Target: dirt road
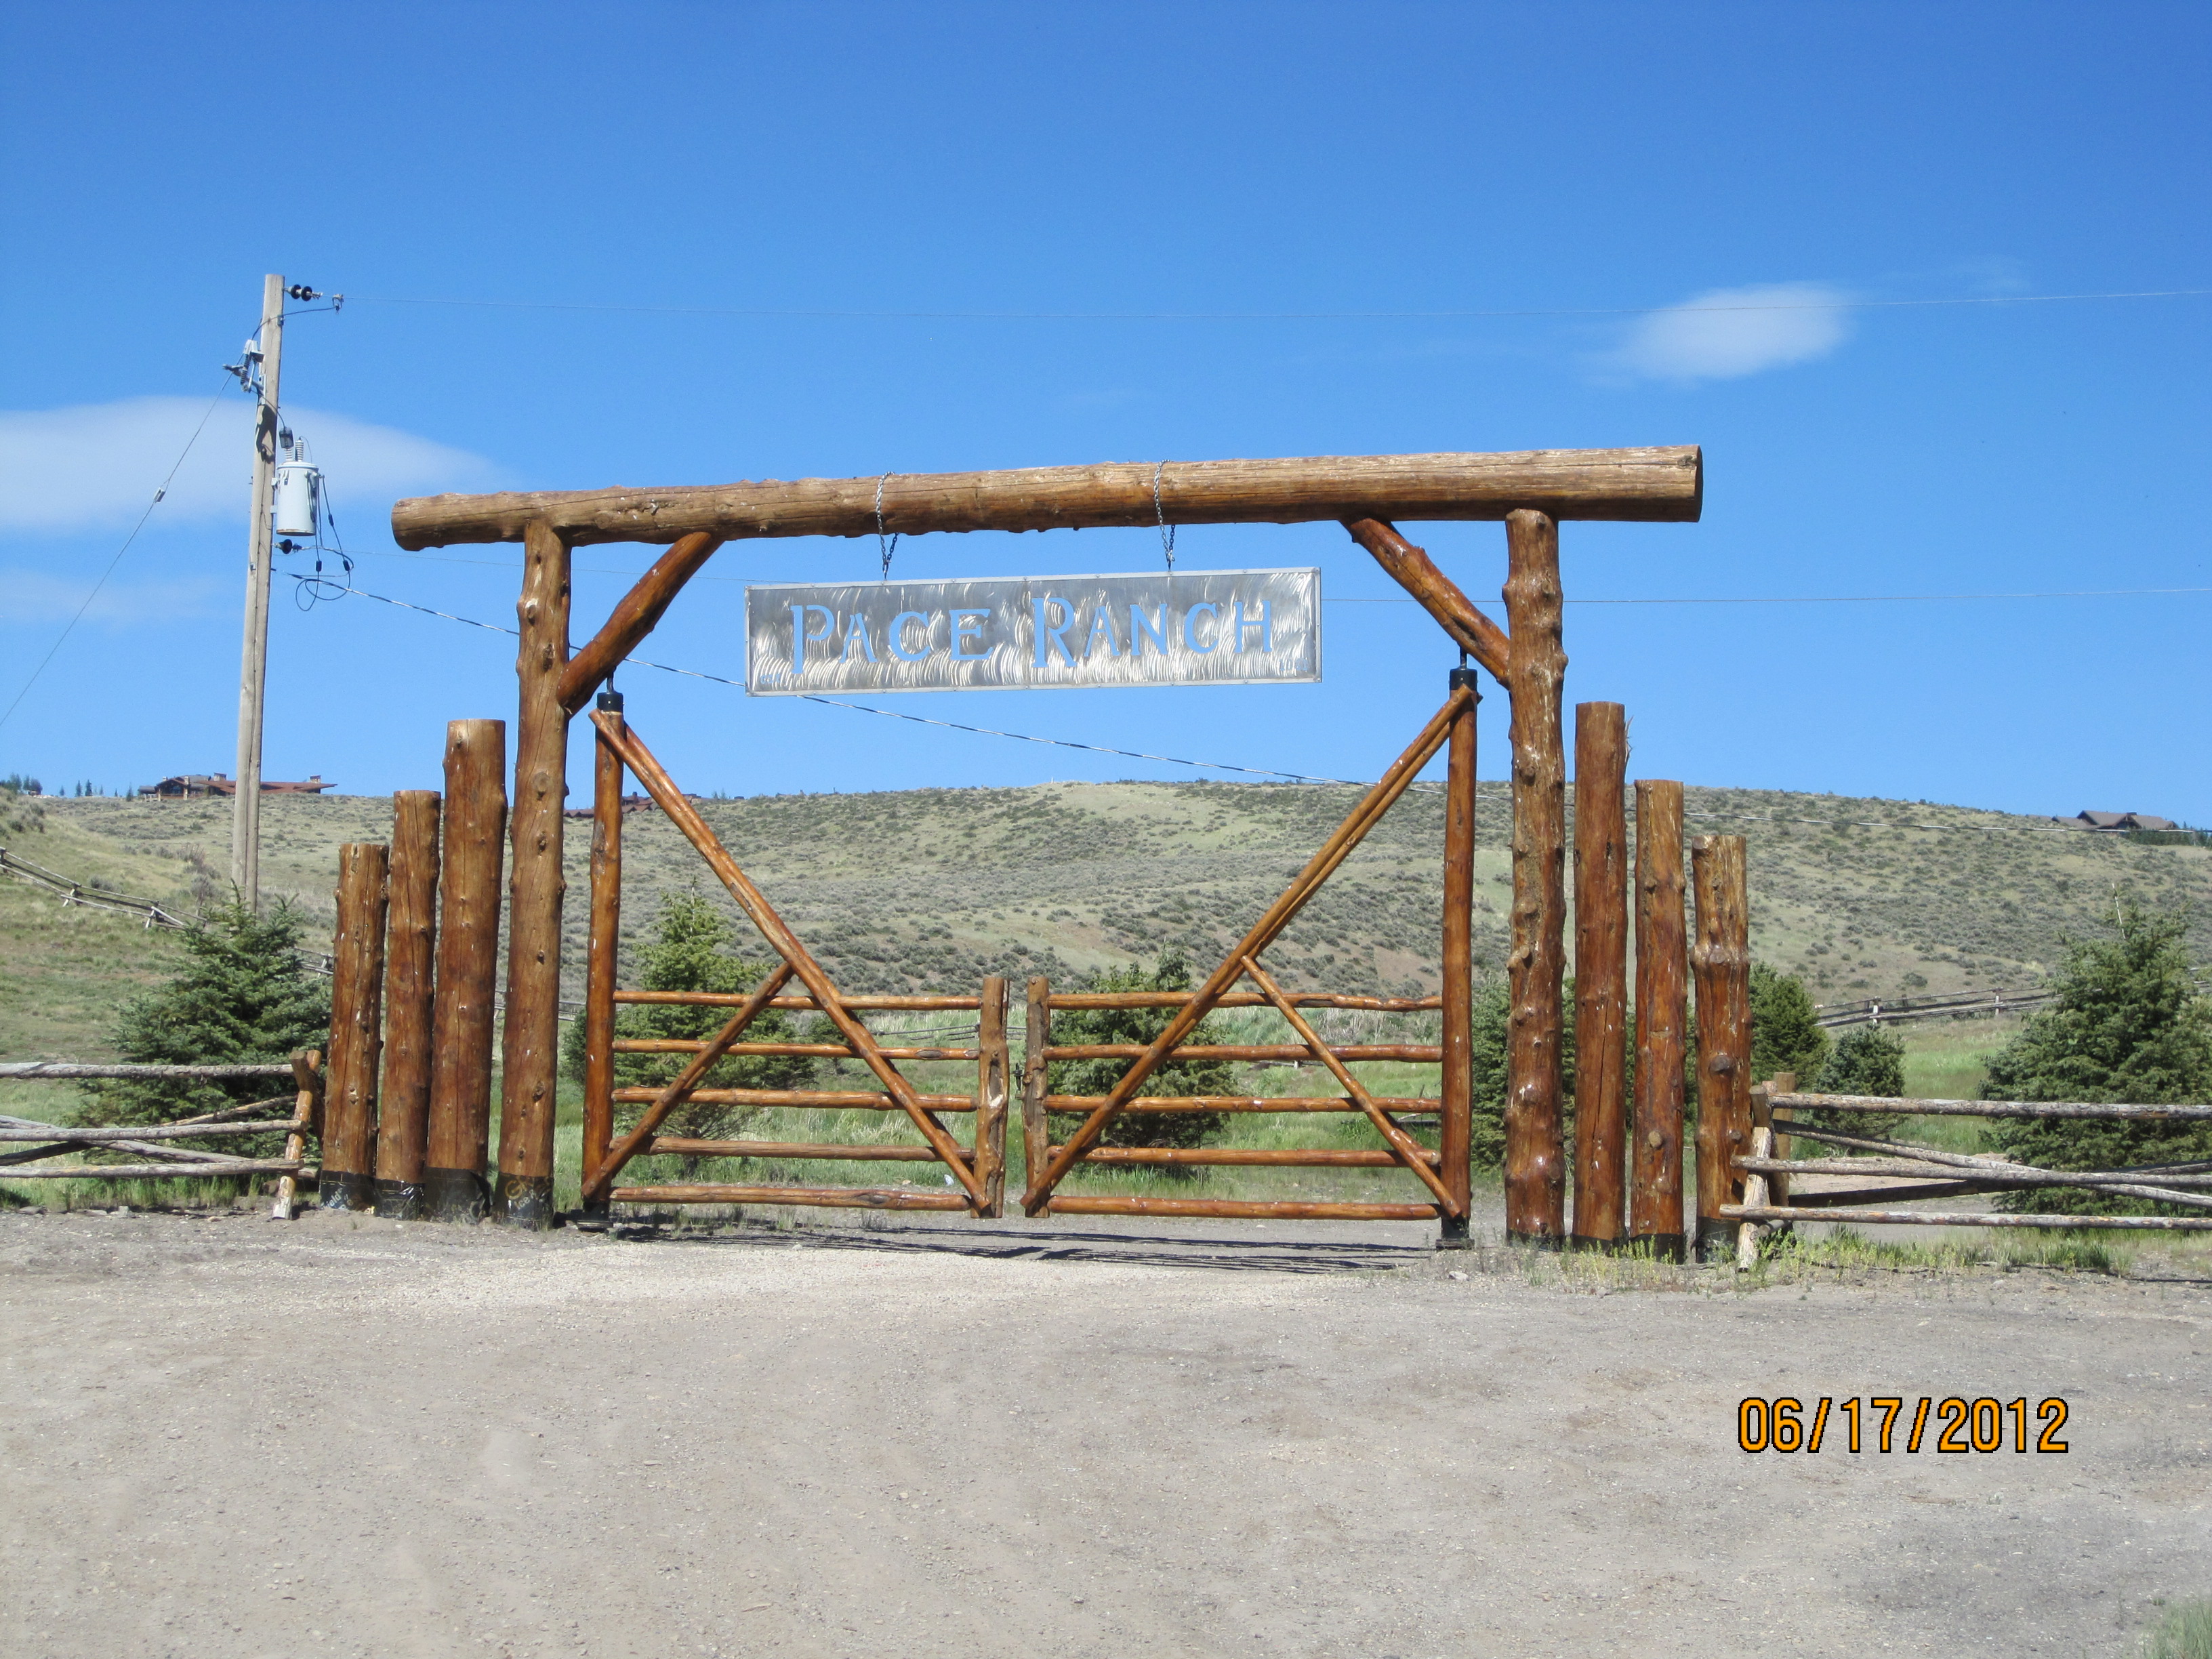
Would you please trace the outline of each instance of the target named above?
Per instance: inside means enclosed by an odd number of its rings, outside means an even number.
[[[2025,1273],[1840,1285],[1568,1294],[1507,1264],[1431,1255],[1415,1231],[1080,1226],[1062,1222],[639,1242],[565,1231],[547,1240],[348,1218],[0,1217],[0,1318],[5,1318],[0,1647],[12,1656],[1328,1656],[2130,1654],[2160,1599],[2212,1594],[2212,1285],[2185,1279],[2127,1284]],[[1833,1424],[1821,1455],[1747,1456],[1736,1448],[1737,1401],[1752,1395],[2064,1396],[2066,1455],[1849,1455]]]

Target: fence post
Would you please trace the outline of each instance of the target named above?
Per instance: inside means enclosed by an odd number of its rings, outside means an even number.
[[[298,1161],[304,1156],[306,1136],[320,1133],[324,1086],[321,1050],[297,1050],[289,1057],[295,1086],[294,1114],[283,1154],[288,1161]],[[278,1177],[270,1218],[288,1221],[295,1218],[298,1182],[295,1175],[289,1173]]]
[[[1688,975],[1683,885],[1682,787],[1677,781],[1638,781],[1635,1056],[1629,1237],[1663,1260],[1680,1261],[1685,1253],[1682,1153]]]
[[[1721,1214],[1722,1206],[1741,1202],[1742,1176],[1732,1161],[1748,1149],[1750,1125],[1750,1065],[1749,963],[1745,842],[1741,836],[1697,836],[1691,843],[1698,935],[1691,957],[1696,975],[1698,1048],[1698,1249],[1700,1261],[1727,1261],[1735,1257],[1735,1226]]]
[[[617,976],[623,855],[622,792],[623,764],[611,746],[595,729],[593,831],[590,865],[590,915],[586,978],[584,1110],[580,1163],[584,1188],[588,1194],[592,1177],[606,1158],[611,1144],[613,1122],[615,1006],[613,998]],[[599,695],[597,707],[612,723],[621,723],[623,702],[620,693],[610,691]],[[606,1200],[585,1198],[586,1213],[602,1218],[608,1212]]]
[[[1010,1050],[1007,1031],[1009,982],[1001,975],[983,979],[979,1012],[977,1106],[975,1135],[975,1170],[988,1200],[977,1213],[984,1218],[1000,1218],[1004,1214],[1005,1140],[1009,1093]]]
[[[1573,1242],[1606,1250],[1617,1247],[1624,1232],[1627,984],[1627,858],[1625,781],[1627,743],[1625,710],[1619,703],[1577,704],[1575,799],[1577,1060]]]
[[[1557,1245],[1565,1231],[1565,1176],[1561,1109],[1561,1042],[1565,883],[1565,766],[1561,714],[1564,654],[1557,523],[1542,512],[1518,508],[1506,519],[1510,573],[1503,591],[1512,641],[1509,659],[1513,794],[1512,896],[1507,1092],[1504,1113],[1506,1227],[1509,1238]]]
[[[325,1209],[366,1210],[373,1207],[378,1065],[381,1043],[381,1000],[388,898],[389,850],[385,843],[346,843],[339,850],[328,1080],[319,1189],[319,1203]]]
[[[436,791],[402,791],[395,794],[386,950],[384,1076],[379,1102],[375,1168],[375,1210],[380,1216],[411,1220],[423,1214],[422,1180],[430,1090],[441,802]]]
[[[550,1228],[555,1222],[553,1185],[562,940],[563,819],[568,715],[560,702],[560,684],[568,655],[569,547],[564,535],[540,521],[525,529],[525,581],[518,605],[520,639],[518,658],[519,708],[512,816],[507,999],[503,1030],[500,1139],[495,1215],[507,1224],[532,1229]]]
[[[506,821],[504,721],[469,719],[449,723],[444,768],[446,787],[429,1121],[423,1182],[425,1210],[432,1220],[471,1223],[485,1215],[489,1192],[484,1178],[488,1148],[503,840]]]
[[[1050,981],[1042,976],[1028,981],[1026,1000],[1023,1102],[1025,1193],[1034,1193],[1038,1176],[1047,1166],[1049,1139],[1046,1104],[1049,1068],[1042,1055],[1051,1039]]]
[[[1471,1175],[1473,937],[1477,757],[1476,706],[1471,702],[1454,720],[1449,738],[1443,881],[1442,976],[1439,1175],[1464,1212],[1441,1218],[1438,1243],[1441,1249],[1468,1248]],[[1449,690],[1475,689],[1475,673],[1471,668],[1450,670]]]

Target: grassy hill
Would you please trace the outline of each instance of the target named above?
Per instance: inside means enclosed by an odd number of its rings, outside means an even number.
[[[1357,798],[1338,786],[1070,782],[1023,788],[766,797],[702,803],[714,830],[840,981],[854,991],[968,988],[984,974],[1069,975],[1178,944],[1205,964],[1233,942]],[[2212,851],[2053,830],[2044,821],[1923,803],[1693,787],[1686,799],[1692,833],[1737,832],[1748,837],[1755,948],[1761,957],[1805,976],[1818,999],[2035,983],[2057,959],[2063,934],[2089,931],[2123,890],[2161,910],[2190,906],[2196,955],[2212,957]],[[1365,992],[1435,988],[1441,797],[1425,788],[1401,800],[1276,948],[1270,959],[1290,983]],[[174,942],[126,917],[61,905],[52,894],[0,878],[0,1058],[103,1054],[116,1008],[167,969]],[[217,896],[228,855],[227,803],[86,799],[18,804],[0,817],[0,844],[47,867],[189,912]],[[328,930],[337,844],[388,833],[387,799],[293,796],[264,803],[264,881]],[[690,885],[727,902],[698,859],[657,811],[627,820],[626,938],[650,927],[658,893]],[[1503,783],[1484,785],[1479,813],[1477,960],[1502,972],[1508,895],[1507,794]],[[568,843],[570,993],[583,945],[588,823],[572,819]]]

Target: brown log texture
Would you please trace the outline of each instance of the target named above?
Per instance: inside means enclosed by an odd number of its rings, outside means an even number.
[[[298,1050],[290,1059],[295,1085],[292,1118],[283,1155],[284,1162],[299,1163],[304,1157],[306,1135],[316,1132],[320,1120],[323,1095],[322,1054],[320,1050]],[[279,1176],[272,1202],[271,1218],[289,1221],[295,1218],[297,1191],[297,1172],[287,1172]]]
[[[1637,781],[1635,1064],[1632,1120],[1632,1164],[1628,1238],[1668,1260],[1684,1255],[1683,1146],[1688,968],[1683,880],[1682,785],[1671,780]]]
[[[1189,1034],[1297,915],[1401,794],[1447,740],[1452,721],[1474,696],[1471,690],[1456,691],[1328,839],[1287,888],[1185,1006],[1176,1012],[1152,1045],[1120,1077],[1114,1089],[1042,1170],[1031,1170],[1024,1203],[1029,1215],[1041,1214],[1053,1188],[1098,1139],[1145,1080]]]
[[[657,1091],[609,1090],[611,1102],[641,1093],[651,1097],[648,1108],[634,1127],[597,1161],[584,1169],[580,1195],[587,1205],[599,1205],[619,1173],[673,1111],[688,1101],[714,1092],[699,1090],[700,1082],[722,1058],[793,975],[792,963],[781,961],[712,1039],[704,1043],[676,1078]]]
[[[1575,781],[1576,1144],[1572,1236],[1577,1243],[1607,1249],[1626,1234],[1626,1079],[1629,854],[1626,811],[1626,718],[1619,703],[1593,702],[1577,705]]]
[[[1699,1260],[1728,1261],[1736,1251],[1735,1229],[1723,1207],[1741,1204],[1741,1177],[1732,1161],[1748,1152],[1751,1109],[1748,916],[1745,842],[1741,836],[1697,836],[1691,842],[1696,933],[1691,959],[1696,981],[1698,1052],[1698,1219]]]
[[[1695,447],[1480,453],[1261,459],[1173,463],[1133,462],[947,474],[746,482],[724,485],[435,496],[400,501],[392,511],[392,536],[403,549],[524,539],[532,526],[543,525],[576,545],[611,542],[670,544],[692,533],[737,538],[1003,531],[1179,524],[1502,519],[1514,508],[1540,508],[1553,518],[1694,522],[1702,509],[1702,456]]]
[[[386,949],[384,1071],[379,1101],[375,1167],[375,1206],[378,1215],[403,1220],[423,1214],[422,1181],[425,1156],[432,1069],[441,799],[436,791],[404,791],[395,793]]]
[[[485,1214],[489,1193],[483,1179],[489,1148],[502,858],[507,816],[504,721],[466,719],[449,723],[444,763],[445,781],[433,1065],[424,1178],[426,1210],[435,1219],[471,1223]]]
[[[793,1143],[656,1136],[643,1147],[643,1154],[795,1160],[805,1159],[915,1162],[936,1163],[936,1153],[922,1146],[851,1143]]]
[[[1442,1007],[1441,997],[1383,998],[1330,993],[1289,991],[1285,993],[1297,1006],[1382,1012],[1436,1012]],[[1196,992],[1054,993],[1050,1005],[1058,1009],[1182,1007],[1197,995]],[[979,1003],[975,996],[854,994],[841,998],[842,1006],[855,1012],[952,1012],[977,1010]],[[614,994],[617,1004],[737,1006],[747,1000],[745,994],[622,989]],[[1267,1006],[1267,1000],[1255,993],[1224,994],[1212,1006],[1224,1008]],[[780,998],[771,1006],[785,1011],[820,1012],[811,996],[795,995]]]
[[[1425,550],[1407,542],[1392,525],[1376,519],[1346,520],[1346,532],[1435,619],[1456,645],[1501,683],[1507,678],[1510,642],[1504,630],[1475,607],[1468,597],[1437,567]]]
[[[561,705],[570,715],[579,713],[595,690],[609,679],[631,650],[652,631],[675,598],[721,544],[720,537],[696,532],[681,537],[617,604],[597,635],[569,659],[562,673],[559,693]]]
[[[842,1001],[825,973],[720,842],[634,730],[613,731],[595,714],[594,720],[631,772],[723,883],[766,941],[787,963],[828,1017],[933,1147],[979,1210],[985,1202],[983,1189],[959,1147],[893,1064],[882,1057],[872,1036]]]
[[[544,524],[534,524],[526,534],[525,580],[517,608],[521,637],[516,665],[520,689],[509,869],[508,966],[503,1040],[496,1218],[511,1225],[539,1230],[554,1224],[553,1176],[563,895],[562,854],[568,714],[560,702],[560,681],[569,655],[570,547],[565,537]]]
[[[618,972],[622,873],[622,763],[613,750],[602,739],[594,742],[594,813],[590,866],[590,921],[586,951],[584,1103],[581,1168],[587,1174],[604,1166],[612,1140],[615,1038],[615,994]],[[622,721],[622,704],[618,695],[602,696],[599,708],[612,723]]]
[[[1011,1057],[1007,1030],[1009,989],[1004,976],[987,976],[982,982],[979,1023],[977,1100],[974,1147],[975,1173],[984,1189],[985,1201],[979,1212],[985,1218],[999,1218],[1004,1214],[1005,1144],[1011,1075]]]
[[[1203,1218],[1308,1220],[1376,1220],[1422,1221],[1439,1218],[1442,1211],[1436,1204],[1380,1202],[1210,1200],[1123,1196],[1053,1195],[1044,1214],[1144,1215]]]
[[[684,1097],[697,1103],[802,1108],[841,1109],[901,1112],[908,1110],[906,1101],[888,1093],[856,1091],[696,1088]],[[930,1112],[968,1113],[975,1110],[974,1097],[968,1095],[921,1095],[909,1093],[908,1097]],[[655,1103],[666,1093],[663,1087],[618,1087],[613,1093],[617,1103]],[[618,1141],[611,1157],[622,1156],[622,1145]]]
[[[1451,691],[1468,690],[1472,699],[1454,720],[1448,742],[1441,926],[1442,1000],[1439,1093],[1443,1103],[1437,1166],[1452,1197],[1438,1241],[1443,1248],[1464,1248],[1468,1242],[1472,1185],[1474,932],[1477,789],[1477,708],[1480,699],[1472,670],[1450,670],[1448,684]]]
[[[1393,1168],[1401,1166],[1401,1159],[1395,1152],[1376,1149],[1255,1148],[1207,1146],[1192,1148],[1103,1146],[1093,1148],[1085,1161],[1091,1164],[1291,1167],[1295,1168]],[[1419,1157],[1432,1169],[1441,1164],[1441,1152],[1423,1150]]]
[[[0,1174],[0,1179],[9,1182],[48,1179],[98,1180],[125,1180],[179,1178],[203,1179],[256,1174],[300,1175],[305,1167],[295,1159],[228,1159],[209,1161],[167,1163],[139,1165],[108,1164],[52,1168],[9,1169]]]
[[[1048,1091],[1048,1065],[1042,1056],[1050,1043],[1054,1001],[1048,977],[1032,977],[1027,983],[1022,1105],[1025,1188],[1050,1161],[1047,1103]]]
[[[329,1079],[324,1134],[320,1202],[324,1208],[372,1209],[386,933],[389,898],[389,849],[386,844],[355,842],[341,845],[336,902]]]
[[[750,1204],[825,1207],[852,1207],[885,1210],[963,1211],[969,1208],[969,1200],[962,1194],[893,1188],[868,1188],[726,1184],[689,1184],[614,1188],[610,1195],[611,1201],[623,1203]]]
[[[1557,1243],[1565,1232],[1565,1168],[1562,1121],[1562,981],[1565,963],[1566,823],[1561,698],[1565,668],[1557,525],[1543,513],[1522,510],[1507,515],[1509,575],[1504,592],[1512,641],[1510,678],[1513,834],[1504,1183],[1508,1238]]]

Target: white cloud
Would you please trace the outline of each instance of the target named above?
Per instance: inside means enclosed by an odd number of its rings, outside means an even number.
[[[44,410],[0,411],[0,531],[64,532],[126,528],[136,521],[209,407],[202,398],[153,396]],[[357,521],[364,509],[379,513],[398,496],[491,483],[495,469],[483,458],[404,432],[305,407],[286,407],[285,422],[309,444],[310,457],[324,470],[332,501]],[[234,392],[219,402],[155,514],[158,521],[245,520],[251,488],[252,404]]]
[[[1714,290],[1640,319],[1607,364],[1643,378],[1681,380],[1736,378],[1818,359],[1834,350],[1849,336],[1850,300],[1839,289],[1819,283],[1796,283]]]
[[[85,622],[125,628],[149,622],[166,622],[210,614],[215,609],[221,583],[205,577],[178,580],[106,583],[84,611]],[[67,580],[36,570],[0,568],[0,591],[6,594],[5,621],[8,625],[65,623],[76,615],[92,584],[86,580]]]

